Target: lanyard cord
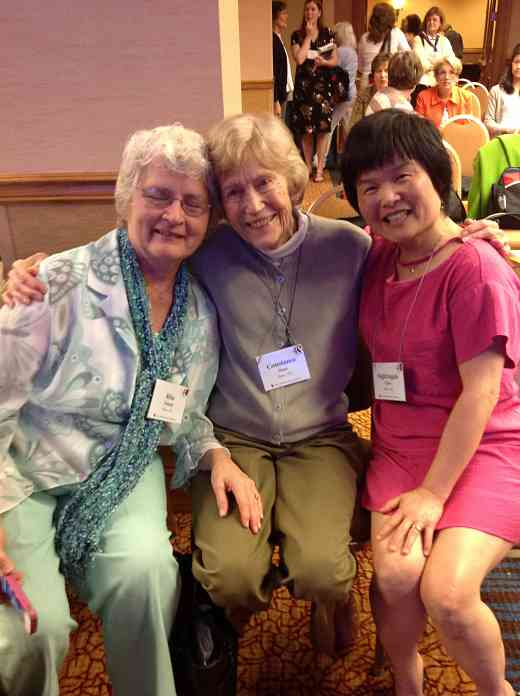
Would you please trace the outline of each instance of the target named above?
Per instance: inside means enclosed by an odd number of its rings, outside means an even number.
[[[425,278],[427,274],[432,260],[440,243],[440,241],[433,249],[429,257],[423,274],[421,277],[417,286],[415,294],[409,308],[406,318],[404,322],[399,345],[398,358],[397,362],[401,362],[402,351],[404,343],[404,338],[412,312],[417,300]],[[372,363],[376,362],[374,358],[375,352],[375,344],[377,332],[377,324],[375,325],[372,341]],[[398,250],[396,250],[396,255],[398,254]],[[395,265],[395,258],[394,260],[394,267]]]

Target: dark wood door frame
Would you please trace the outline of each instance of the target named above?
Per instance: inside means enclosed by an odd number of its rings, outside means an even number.
[[[512,18],[512,0],[488,0],[486,16],[486,23],[484,35],[484,67],[482,73],[482,80],[488,87],[498,83],[506,65],[509,54],[508,42],[505,37],[509,37]]]

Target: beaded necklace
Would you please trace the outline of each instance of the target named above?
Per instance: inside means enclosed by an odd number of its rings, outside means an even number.
[[[151,326],[148,301],[143,278],[135,252],[128,239],[127,230],[119,229],[117,233],[121,270],[126,290],[131,317],[140,353],[140,365],[128,420],[116,445],[98,464],[90,476],[76,487],[72,494],[59,499],[55,514],[55,540],[63,574],[72,582],[80,585],[84,579],[88,566],[99,547],[101,535],[112,513],[135,487],[156,452],[164,424],[160,421],[147,419],[146,415],[156,380],[170,378],[176,349],[181,338],[187,309],[188,289],[188,274],[184,264],[180,266],[175,285],[174,300],[168,316],[159,334],[154,335]]]

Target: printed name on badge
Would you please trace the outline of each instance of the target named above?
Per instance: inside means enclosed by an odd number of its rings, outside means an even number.
[[[406,398],[404,376],[404,367],[402,362],[374,362],[372,366],[374,390],[374,395],[376,399],[406,402]]]
[[[147,416],[147,418],[172,423],[181,424],[189,392],[189,388],[185,386],[158,379],[155,384],[153,394]]]
[[[287,386],[310,379],[310,374],[303,348],[299,343],[286,348],[261,355],[256,358],[263,385],[266,392],[282,387]]]

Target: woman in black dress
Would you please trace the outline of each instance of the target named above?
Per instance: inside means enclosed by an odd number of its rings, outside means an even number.
[[[315,181],[322,181],[328,141],[327,135],[331,129],[331,118],[335,105],[333,98],[333,67],[337,65],[337,55],[333,31],[321,25],[322,9],[322,0],[305,0],[301,29],[294,32],[291,37],[292,53],[297,65],[291,120],[291,126],[294,133],[301,138],[304,156],[309,172],[311,172],[314,149],[314,139],[316,136],[317,166]],[[328,50],[322,50],[330,46]]]

